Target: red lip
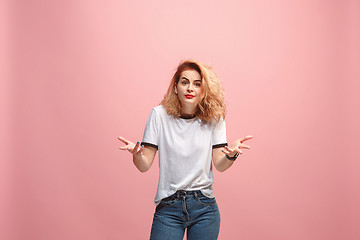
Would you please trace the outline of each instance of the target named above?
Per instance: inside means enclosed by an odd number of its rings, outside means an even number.
[[[194,96],[192,95],[185,95],[186,98],[192,99]]]

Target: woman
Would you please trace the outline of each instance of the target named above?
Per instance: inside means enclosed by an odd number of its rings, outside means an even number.
[[[187,228],[187,239],[217,239],[220,226],[220,215],[215,199],[212,187],[213,180],[212,163],[218,171],[222,172],[231,167],[242,150],[251,148],[241,143],[253,137],[249,136],[237,140],[228,147],[224,120],[226,108],[221,85],[211,68],[201,63],[193,61],[183,61],[178,67],[172,79],[167,92],[160,105],[153,109],[146,124],[142,143],[133,143],[122,137],[118,138],[126,145],[119,148],[123,150],[127,150],[132,153],[135,166],[142,172],[147,171],[152,165],[156,152],[159,151],[159,160],[160,166],[158,187],[155,199],[156,209],[154,215],[150,238],[156,240],[163,239],[182,240]]]

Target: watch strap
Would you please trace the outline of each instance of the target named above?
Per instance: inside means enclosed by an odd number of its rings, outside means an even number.
[[[235,161],[239,155],[238,151],[233,157],[231,157],[226,154],[225,155],[227,159],[231,161]]]

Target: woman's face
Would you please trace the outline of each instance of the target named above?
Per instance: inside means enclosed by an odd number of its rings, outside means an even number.
[[[180,75],[179,82],[176,84],[175,89],[175,93],[177,94],[182,106],[182,107],[191,108],[195,109],[200,100],[201,95],[202,93],[201,80],[201,76],[196,70],[190,69],[188,69],[183,71]]]

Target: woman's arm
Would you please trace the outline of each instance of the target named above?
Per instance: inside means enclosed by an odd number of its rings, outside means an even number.
[[[122,137],[117,138],[125,144],[126,145],[119,148],[122,150],[128,150],[133,156],[133,162],[134,164],[140,172],[145,172],[149,170],[154,160],[157,150],[154,148],[146,146],[140,146],[140,143],[138,142],[135,144]]]
[[[223,172],[226,170],[230,167],[231,167],[234,162],[234,161],[227,159],[228,158],[224,155],[228,155],[229,157],[233,157],[237,153],[242,154],[242,150],[240,149],[250,149],[250,146],[249,146],[242,144],[244,142],[254,137],[252,136],[246,136],[245,138],[239,139],[234,142],[228,147],[216,148],[212,150],[212,153],[213,163],[215,167],[218,171]]]
[[[224,147],[220,147],[222,148],[216,148],[212,150],[212,153],[213,163],[215,167],[218,171],[223,172],[230,167],[231,167],[234,162],[235,161],[231,161],[226,158],[224,152],[223,154]]]

